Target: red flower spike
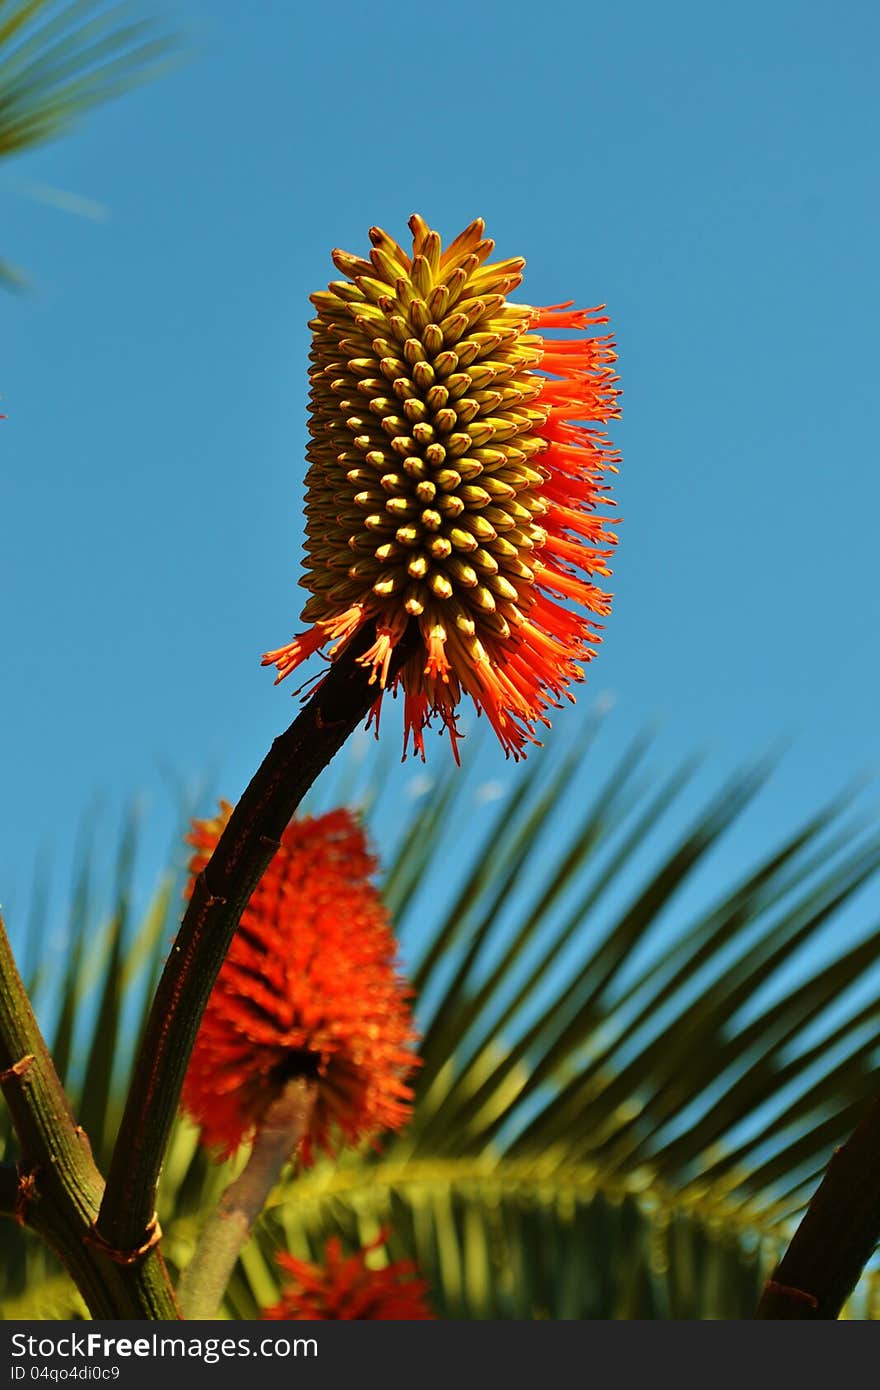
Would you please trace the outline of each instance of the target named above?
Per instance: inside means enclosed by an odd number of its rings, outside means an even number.
[[[553,337],[556,332],[587,334],[608,319],[596,310],[574,310],[569,303],[543,308],[509,302],[507,295],[520,284],[524,260],[488,263],[493,246],[477,219],[443,252],[439,235],[418,216],[411,218],[412,254],[374,227],[369,261],[335,250],[332,259],[344,277],[313,297],[309,465],[306,481],[306,574],[301,582],[311,593],[301,618],[312,626],[283,647],[263,655],[282,679],[321,647],[335,660],[360,628],[374,623],[377,638],[358,661],[369,669],[378,694],[371,718],[377,727],[393,649],[409,627],[422,641],[389,685],[404,692],[404,756],[409,742],[424,759],[424,731],[436,717],[447,730],[457,759],[456,709],[466,694],[489,720],[506,752],[518,758],[571,683],[584,679],[580,664],[593,659],[612,597],[592,580],[608,576],[616,523],[595,509],[611,505],[603,475],[617,471],[618,454],[596,426],[619,416],[614,344],[608,336]]]
[[[428,1283],[416,1277],[418,1268],[411,1262],[395,1262],[382,1269],[370,1269],[366,1263],[366,1255],[386,1242],[388,1233],[384,1230],[377,1239],[350,1257],[342,1256],[340,1239],[333,1237],[327,1241],[324,1266],[302,1261],[283,1253],[277,1256],[279,1266],[290,1276],[279,1303],[263,1312],[262,1317],[268,1320],[428,1320],[434,1318],[424,1301]]]
[[[377,867],[361,827],[346,809],[292,821],[246,908],[202,1020],[182,1094],[182,1107],[202,1129],[202,1143],[228,1157],[259,1128],[263,1114],[288,1081],[300,1075],[316,1080],[316,1097],[310,1127],[300,1146],[300,1158],[310,1164],[316,1147],[329,1151],[400,1128],[409,1119],[412,1092],[405,1079],[415,1064],[408,990],[396,967],[396,946],[386,910],[371,879]],[[189,839],[196,851],[189,864],[193,879],[206,865],[232,810],[222,802],[220,815],[209,821],[195,821]]]

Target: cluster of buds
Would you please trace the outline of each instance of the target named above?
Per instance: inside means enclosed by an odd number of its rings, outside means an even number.
[[[360,659],[376,682],[375,724],[385,686],[403,687],[405,737],[424,758],[424,731],[436,715],[457,749],[456,709],[465,693],[486,714],[506,752],[520,757],[536,728],[593,656],[611,597],[592,580],[608,575],[614,523],[596,512],[618,457],[596,425],[618,416],[614,347],[608,336],[553,337],[556,330],[582,332],[608,321],[596,311],[530,307],[507,299],[521,280],[522,258],[493,263],[482,220],[473,221],[444,251],[438,233],[413,216],[411,255],[381,229],[372,228],[370,260],[336,250],[332,260],[345,277],[311,298],[314,306],[306,510],[305,632],[262,659],[284,677],[323,645],[334,660],[366,625],[374,639]],[[388,682],[392,652],[407,631],[419,633],[414,652]]]
[[[482,220],[473,221],[444,251],[440,236],[415,215],[410,254],[379,228],[372,228],[369,260],[334,250],[339,279],[314,296],[306,513],[305,632],[263,658],[283,678],[321,648],[337,660],[358,636],[357,657],[377,689],[370,717],[377,727],[385,689],[404,693],[404,743],[424,758],[424,731],[438,718],[458,759],[457,709],[465,695],[486,715],[507,755],[519,756],[594,655],[611,596],[594,581],[608,576],[616,523],[596,508],[612,505],[605,475],[617,471],[618,456],[599,427],[618,415],[614,343],[594,329],[608,321],[598,310],[576,310],[568,303],[541,309],[509,300],[526,264],[520,258],[493,263]],[[387,914],[370,880],[375,867],[359,826],[345,810],[293,822],[249,903],[204,1015],[183,1092],[183,1105],[201,1126],[203,1141],[226,1155],[270,1125],[270,1111],[291,1081],[310,1083],[308,1121],[297,1139],[301,1159],[398,1128],[408,1118],[414,1035]],[[331,1239],[323,1266],[280,1255],[288,1286],[266,1318],[428,1318],[424,1286],[409,1263],[373,1270],[366,1261],[383,1237],[350,1258]],[[200,873],[216,846],[231,809],[224,805],[219,818],[194,824],[192,874]]]

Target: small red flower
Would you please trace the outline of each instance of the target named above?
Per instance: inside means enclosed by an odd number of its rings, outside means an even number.
[[[395,1262],[382,1269],[370,1269],[366,1263],[366,1255],[386,1242],[388,1233],[384,1230],[377,1239],[349,1258],[342,1256],[340,1239],[334,1237],[327,1241],[324,1266],[299,1260],[287,1254],[278,1254],[278,1265],[290,1276],[279,1303],[263,1312],[262,1317],[269,1320],[428,1320],[434,1318],[425,1301],[427,1282],[416,1277],[418,1268],[411,1262]]]
[[[343,653],[357,631],[367,627],[376,638],[359,660],[376,684],[375,725],[386,685],[404,691],[404,739],[424,758],[424,731],[436,717],[457,749],[456,708],[466,695],[486,715],[506,752],[518,758],[572,683],[584,679],[580,664],[593,659],[611,596],[593,581],[609,575],[615,523],[596,509],[612,506],[604,476],[617,471],[618,455],[598,426],[619,416],[614,343],[593,330],[608,320],[596,310],[573,310],[568,303],[541,309],[508,299],[522,279],[523,258],[490,263],[493,246],[478,218],[447,246],[420,216],[411,218],[412,253],[374,226],[369,261],[336,249],[333,262],[344,277],[314,296],[307,490],[304,587],[311,593],[301,617],[310,626],[287,645],[263,655],[282,679],[325,644],[331,661]],[[415,651],[389,680],[391,653],[407,632],[418,637]]]
[[[257,1130],[266,1111],[290,1080],[302,1076],[316,1081],[316,1097],[311,1122],[300,1149],[303,1162],[310,1163],[316,1146],[332,1153],[342,1142],[355,1143],[401,1127],[409,1117],[412,1092],[404,1080],[416,1062],[411,1049],[414,1038],[406,984],[396,970],[396,944],[385,907],[371,879],[377,867],[362,829],[347,809],[292,821],[248,904],[209,1001],[196,1042],[182,1094],[182,1106],[202,1128],[202,1142],[228,1156]],[[222,802],[220,815],[209,821],[195,821],[189,839],[196,848],[189,867],[194,878],[207,863],[232,810]]]

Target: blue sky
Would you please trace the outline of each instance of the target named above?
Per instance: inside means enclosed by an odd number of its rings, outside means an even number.
[[[624,451],[614,613],[583,699],[614,697],[603,742],[609,764],[635,732],[659,718],[658,765],[707,749],[706,785],[781,740],[790,745],[773,783],[732,839],[720,872],[731,872],[847,780],[877,764],[877,461],[878,190],[876,176],[879,10],[869,2],[848,5],[844,24],[821,4],[578,3],[417,6],[262,2],[168,0],[165,15],[188,38],[189,58],[175,73],[94,114],[72,136],[1,169],[2,256],[27,268],[33,293],[2,299],[0,502],[3,517],[0,892],[18,939],[35,864],[45,856],[59,901],[82,819],[98,804],[98,834],[108,836],[133,797],[145,805],[141,872],[145,886],[166,854],[178,785],[206,784],[234,800],[294,707],[257,660],[297,626],[309,294],[332,278],[331,246],[363,253],[372,222],[400,235],[416,209],[447,237],[481,214],[501,254],[528,257],[523,297],[534,303],[607,301],[620,348],[624,419],[613,435]],[[477,730],[467,749],[485,779],[511,783],[517,772]],[[84,199],[80,215],[58,209],[47,188]],[[383,722],[383,740],[398,740],[397,711]],[[448,757],[445,743],[429,741],[430,765]]]

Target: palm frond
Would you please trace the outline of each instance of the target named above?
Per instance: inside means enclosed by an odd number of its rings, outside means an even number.
[[[109,5],[101,0],[6,0],[0,6],[0,159],[21,154],[66,132],[78,119],[97,106],[156,76],[167,64],[178,45],[152,21],[132,18],[129,5]],[[27,282],[21,270],[0,259],[0,283],[7,289],[23,289]]]
[[[274,1254],[280,1246],[314,1259],[331,1232],[357,1246],[391,1225],[388,1258],[416,1258],[430,1280],[437,1312],[450,1317],[738,1317],[750,1314],[764,1275],[832,1149],[850,1129],[878,1080],[876,1025],[880,1010],[880,931],[859,896],[880,866],[880,837],[843,795],[767,845],[764,854],[719,892],[716,863],[737,818],[751,813],[772,767],[765,761],[729,780],[694,813],[693,764],[660,779],[648,770],[649,740],[638,740],[600,782],[593,770],[596,729],[591,727],[575,752],[537,758],[499,802],[483,804],[471,778],[445,773],[409,815],[394,821],[385,885],[417,987],[422,1057],[413,1122],[381,1151],[353,1155],[283,1182],[235,1270],[225,1316],[248,1317],[277,1297]],[[115,906],[98,933],[89,873],[79,875],[65,978],[60,982],[55,1043],[92,1132],[107,1144],[118,1116],[120,1083],[179,898],[167,875],[139,928],[125,930],[132,836],[121,851]],[[182,1120],[168,1154],[159,1199],[166,1255],[174,1268],[187,1263],[199,1226],[235,1168],[210,1165]],[[0,1298],[11,1307],[57,1274],[49,1258],[16,1232],[16,1250]],[[370,783],[370,762],[353,758],[320,797],[344,793],[383,825],[382,798]],[[871,1316],[879,1290],[866,1275],[855,1308]]]
[[[172,51],[168,37],[157,32],[154,23],[127,19],[128,6],[106,4],[101,0],[19,0],[0,9],[0,156],[14,155],[63,132],[81,115],[155,73]]]

